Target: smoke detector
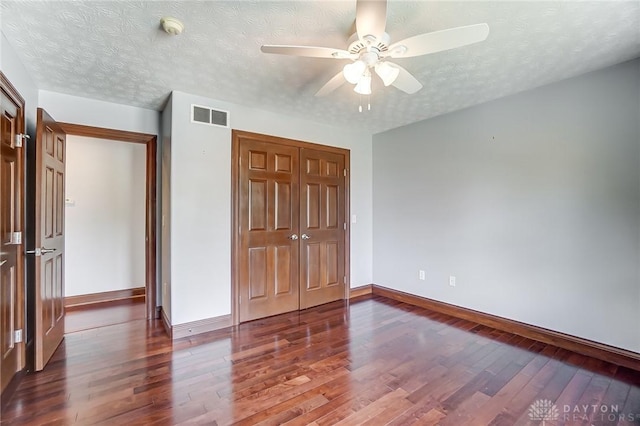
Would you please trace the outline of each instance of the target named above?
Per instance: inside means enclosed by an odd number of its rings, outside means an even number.
[[[171,17],[163,17],[160,21],[162,27],[165,32],[170,35],[177,35],[181,34],[184,29],[184,24],[179,20],[175,18]]]

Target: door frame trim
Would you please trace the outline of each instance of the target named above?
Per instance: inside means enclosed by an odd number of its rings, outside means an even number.
[[[344,245],[345,261],[345,293],[342,300],[348,300],[350,291],[350,180],[350,151],[347,149],[269,135],[232,129],[231,170],[231,207],[232,211],[231,230],[231,321],[234,326],[239,324],[239,277],[237,260],[238,260],[240,246],[239,229],[240,222],[239,217],[239,191],[238,184],[240,173],[239,163],[240,157],[240,139],[247,139],[300,148],[305,148],[334,153],[344,155],[346,172],[345,183],[345,221],[346,225]]]
[[[17,344],[20,345],[18,365],[19,369],[14,376],[8,386],[4,390],[0,389],[0,411],[4,408],[17,388],[25,371],[27,354],[26,349],[26,311],[25,306],[26,293],[24,249],[26,241],[26,216],[27,212],[26,203],[26,183],[25,144],[23,148],[18,150],[17,157],[17,163],[20,168],[18,175],[20,190],[20,194],[17,201],[21,209],[21,214],[19,218],[23,240],[22,249],[17,250],[17,257],[16,261],[17,265],[16,281],[18,288],[16,298],[17,305],[15,315],[17,319],[16,329],[23,329],[23,342]],[[18,121],[18,127],[15,133],[26,133],[25,101],[16,88],[0,69],[0,90],[6,94],[18,107],[17,115]]]
[[[146,315],[147,320],[157,319],[157,311],[156,307],[157,299],[156,283],[157,245],[157,136],[155,135],[69,123],[59,122],[59,126],[69,135],[111,140],[118,142],[138,143],[146,146],[145,221],[145,293]]]

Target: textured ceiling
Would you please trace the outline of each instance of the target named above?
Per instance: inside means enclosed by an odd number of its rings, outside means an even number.
[[[489,39],[481,43],[421,57],[396,60],[425,85],[419,93],[410,95],[374,82],[371,111],[358,113],[359,97],[348,84],[324,98],[314,98],[314,93],[347,62],[343,60],[290,57],[260,53],[261,44],[302,44],[346,48],[346,40],[354,30],[355,0],[335,1],[10,1],[1,1],[1,29],[41,89],[160,110],[172,89],[339,125],[349,125],[374,133],[449,112],[600,68],[640,57],[640,1],[554,2],[531,1],[459,2],[389,0],[387,30],[394,42],[419,33],[484,22],[490,25]],[[160,30],[159,21],[162,16],[175,16],[185,23],[185,33],[173,38]]]

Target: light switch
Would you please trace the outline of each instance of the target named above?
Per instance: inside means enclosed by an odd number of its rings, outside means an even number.
[[[351,221],[352,224],[355,224],[357,221],[356,214],[352,214]]]

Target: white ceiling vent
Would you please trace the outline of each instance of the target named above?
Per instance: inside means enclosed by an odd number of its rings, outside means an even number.
[[[225,111],[213,109],[209,107],[192,104],[191,107],[191,122],[206,124],[216,126],[225,127],[229,127],[228,117],[229,113]]]

